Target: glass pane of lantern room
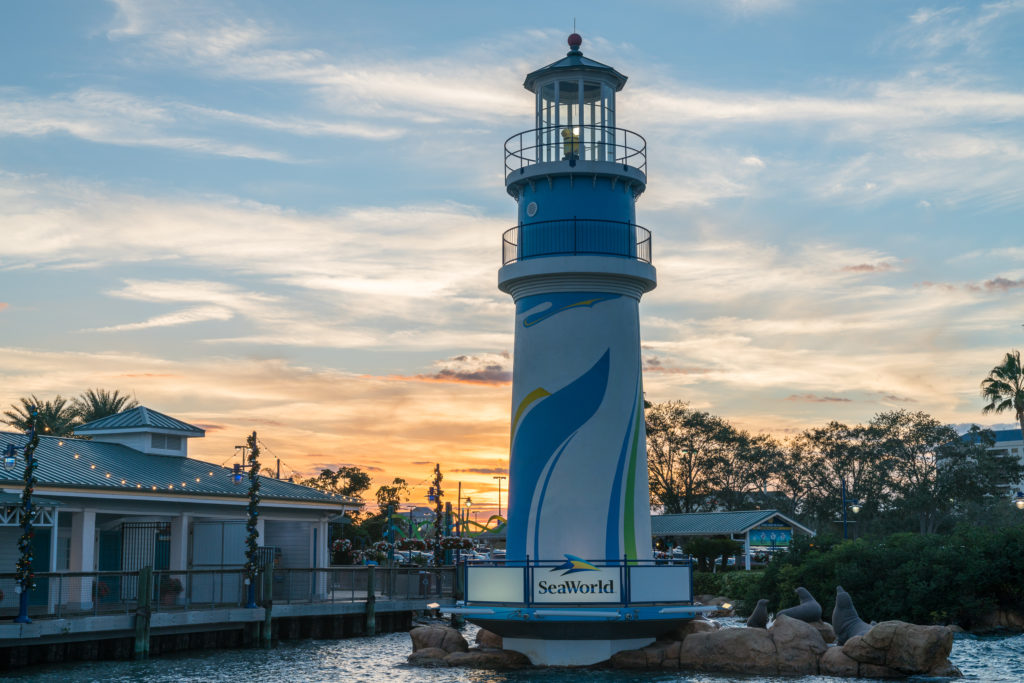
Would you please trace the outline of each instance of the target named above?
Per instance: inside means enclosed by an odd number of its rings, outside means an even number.
[[[602,84],[602,97],[603,123],[602,140],[603,146],[607,160],[614,161],[615,157],[614,149],[616,133],[615,128],[615,114],[614,110],[615,104],[614,100],[615,92],[613,88],[607,84]]]
[[[567,159],[578,154],[579,142],[580,109],[579,100],[579,81],[559,81],[557,96],[558,97],[557,124],[562,145],[562,157]]]
[[[585,158],[603,160],[603,152],[601,140],[603,121],[603,113],[602,88],[599,82],[585,82],[583,84],[583,94],[581,142]]]
[[[537,155],[539,161],[552,161],[556,159],[558,142],[557,133],[555,129],[556,97],[555,83],[552,82],[542,86],[540,90],[538,133],[538,150]]]

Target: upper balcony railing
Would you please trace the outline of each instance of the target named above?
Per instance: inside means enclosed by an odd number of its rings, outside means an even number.
[[[567,219],[526,223],[507,230],[503,235],[503,265],[535,257],[569,254],[592,254],[636,259],[647,263],[651,263],[651,233],[645,228],[633,223],[596,219],[574,219]]]
[[[505,143],[505,164],[506,174],[539,163],[567,160],[571,162],[579,160],[612,162],[635,168],[646,175],[646,141],[642,136],[629,130],[600,125],[576,125],[572,126],[552,126],[534,129],[518,133],[507,139]]]

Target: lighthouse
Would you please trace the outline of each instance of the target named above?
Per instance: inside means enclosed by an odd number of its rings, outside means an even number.
[[[645,138],[616,124],[616,98],[628,79],[612,67],[583,56],[581,36],[571,34],[567,56],[527,75],[523,86],[535,96],[535,126],[505,140],[505,188],[517,204],[517,224],[504,232],[498,285],[515,303],[515,318],[506,561],[464,566],[465,600],[450,610],[504,637],[504,647],[526,654],[535,665],[584,665],[604,661],[617,651],[643,646],[704,609],[691,603],[692,585],[689,564],[656,564],[652,556],[639,321],[640,298],[656,286],[650,231],[636,223],[636,202],[648,183]]]
[[[535,129],[514,135],[505,143],[506,190],[518,203],[518,222],[503,235],[503,263],[499,272],[499,289],[511,295],[516,309],[507,539],[507,557],[512,560],[576,557],[586,560],[651,559],[651,547],[638,308],[641,296],[656,286],[656,272],[651,262],[651,234],[636,223],[636,200],[646,188],[646,146],[643,137],[616,126],[615,97],[628,80],[615,69],[583,56],[578,33],[569,37],[570,51],[563,59],[529,74],[523,85],[535,95]]]

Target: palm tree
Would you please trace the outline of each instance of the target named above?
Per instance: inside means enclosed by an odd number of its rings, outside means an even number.
[[[988,404],[983,407],[982,413],[1001,413],[1007,410],[1012,410],[1021,428],[1022,438],[1024,440],[1024,367],[1022,367],[1020,352],[1015,349],[1006,354],[1002,362],[991,370],[988,376],[981,384],[981,392],[984,399],[988,400]]]
[[[87,423],[137,407],[139,402],[127,394],[121,394],[119,390],[110,391],[103,389],[88,389],[73,400],[73,408],[80,423]]]
[[[3,412],[7,419],[3,421],[21,431],[27,431],[29,426],[30,408],[34,406],[39,411],[36,423],[38,431],[41,435],[56,436],[68,436],[72,435],[75,423],[76,413],[72,405],[59,394],[51,401],[43,401],[34,395],[19,398],[20,404],[12,404],[10,409]]]

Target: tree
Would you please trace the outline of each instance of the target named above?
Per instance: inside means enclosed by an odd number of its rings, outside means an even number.
[[[407,482],[403,478],[395,477],[391,485],[383,485],[379,487],[375,495],[381,514],[386,513],[389,504],[397,510],[401,502],[401,498],[402,494],[409,495],[409,488]]]
[[[1014,413],[1024,439],[1024,372],[1019,351],[1013,350],[1006,354],[1002,362],[990,370],[988,377],[981,382],[981,394],[988,402],[982,409],[983,414],[994,413],[998,414],[1008,410]]]
[[[20,404],[12,404],[9,410],[3,411],[6,418],[5,422],[13,427],[22,431],[28,431],[31,414],[30,407],[35,406],[38,412],[36,423],[37,429],[41,435],[62,437],[72,435],[75,423],[76,414],[71,404],[59,394],[51,401],[43,401],[34,395],[28,397],[20,397]]]
[[[917,517],[920,533],[935,533],[943,520],[954,515],[970,503],[982,503],[990,496],[998,497],[1000,487],[1021,477],[1021,463],[1015,458],[1006,458],[987,450],[994,442],[994,433],[974,426],[962,439],[952,426],[945,425],[925,413],[899,410],[877,414],[868,425],[869,437],[888,474],[888,486],[894,495],[892,504],[898,514]]]
[[[298,482],[302,485],[314,488],[323,491],[351,497],[358,497],[371,486],[371,480],[368,474],[356,466],[339,466],[337,470],[322,469],[316,477],[306,479]]]
[[[112,390],[98,389],[88,389],[72,401],[72,407],[80,423],[87,423],[137,407],[139,402],[127,394],[122,394],[118,389]]]

